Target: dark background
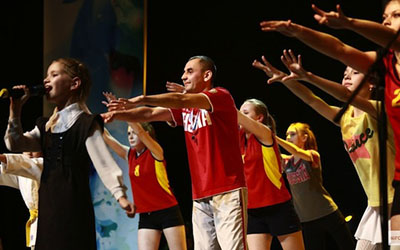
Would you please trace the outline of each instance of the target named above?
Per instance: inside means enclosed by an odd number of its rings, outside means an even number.
[[[261,20],[290,19],[294,22],[335,35],[343,41],[362,50],[375,50],[375,46],[361,37],[349,31],[330,29],[319,25],[313,20],[312,2],[324,10],[334,10],[335,4],[340,3],[343,10],[348,16],[381,21],[382,1],[349,0],[345,1],[322,0],[316,1],[297,0],[263,1],[205,1],[149,1],[148,18],[148,71],[147,94],[165,93],[165,81],[180,82],[183,67],[190,56],[201,54],[207,55],[214,59],[218,69],[216,85],[227,88],[231,92],[238,108],[247,98],[256,98],[265,102],[277,123],[277,134],[282,137],[290,123],[298,121],[309,123],[316,136],[322,161],[324,185],[340,208],[344,215],[354,215],[349,224],[353,233],[367,204],[365,195],[353,166],[343,146],[339,128],[323,118],[292,94],[280,83],[266,84],[267,79],[264,73],[252,67],[252,61],[265,55],[270,62],[278,68],[285,70],[279,59],[283,49],[292,49],[303,56],[303,64],[306,69],[329,79],[340,82],[343,75],[344,65],[312,50],[295,39],[286,37],[278,33],[263,33],[258,26]],[[40,1],[7,1],[0,11],[2,78],[1,88],[19,84],[41,84],[43,77],[43,56],[43,7]],[[182,129],[171,129],[164,123],[155,123],[158,140],[165,150],[170,183],[175,192],[190,230],[191,198],[191,189],[183,133]],[[5,249],[22,249],[24,244],[24,224],[29,216],[19,195],[19,191],[0,187],[0,233]],[[42,98],[32,98],[24,107],[22,120],[25,131],[34,127],[35,118],[42,114]],[[8,108],[8,100],[0,100],[0,136],[2,137],[7,126]],[[318,95],[332,105],[342,104],[317,89],[309,87]],[[0,139],[1,152],[8,152]]]

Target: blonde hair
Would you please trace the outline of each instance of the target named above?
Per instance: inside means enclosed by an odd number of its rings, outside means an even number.
[[[78,104],[83,111],[91,115],[91,113],[86,104],[86,101],[89,95],[92,82],[90,76],[89,70],[83,63],[76,59],[72,58],[60,58],[53,61],[53,63],[57,62],[63,65],[63,70],[69,77],[73,78],[78,77],[81,81],[80,87],[77,90],[75,97],[77,100]],[[56,106],[52,114],[49,119],[45,126],[45,131],[49,131],[49,130],[53,131],[55,125],[58,118],[57,112],[59,111]]]
[[[298,135],[306,135],[307,137],[307,139],[304,145],[304,149],[308,150],[311,149],[316,150],[317,152],[318,148],[316,138],[313,132],[310,127],[307,123],[295,122],[297,123],[294,123],[290,124],[289,128],[292,127],[295,129]]]
[[[270,114],[267,107],[265,103],[257,99],[251,98],[253,99],[248,99],[243,103],[249,103],[253,105],[256,115],[263,115],[263,118],[262,123],[266,125],[275,133],[276,133],[276,124],[274,118]]]
[[[148,122],[143,122],[139,123],[144,130],[149,133],[150,136],[155,140],[156,140],[156,136],[154,127]],[[130,127],[128,124],[128,132],[130,128]]]
[[[72,78],[77,77],[81,80],[81,84],[78,90],[77,89],[77,93],[76,97],[78,98],[78,102],[81,103],[85,103],[90,93],[90,89],[92,84],[89,71],[85,64],[78,60],[73,58],[60,58],[53,61],[60,63],[64,66],[63,69],[66,74]]]

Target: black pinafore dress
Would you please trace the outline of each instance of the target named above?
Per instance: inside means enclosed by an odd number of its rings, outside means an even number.
[[[89,250],[96,249],[96,241],[94,211],[91,196],[89,181],[90,166],[91,162],[86,147],[85,142],[88,137],[95,122],[103,126],[100,116],[96,116],[82,113],[73,126],[63,133],[53,133],[45,131],[45,125],[48,119],[42,118],[38,119],[37,124],[41,134],[41,143],[44,156],[44,166],[39,190],[38,229],[35,250]]]

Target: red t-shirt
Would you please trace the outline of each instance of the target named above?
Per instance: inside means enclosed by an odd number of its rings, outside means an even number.
[[[195,108],[171,109],[172,116],[176,125],[183,126],[185,134],[185,138],[188,155],[188,159],[191,173],[192,185],[193,199],[198,199],[229,191],[245,186],[245,182],[243,166],[240,153],[239,144],[238,124],[236,107],[233,99],[228,91],[223,88],[218,87],[202,93],[209,99],[211,106],[211,111]]]
[[[129,174],[131,183],[132,191],[137,213],[150,212],[168,208],[177,205],[175,197],[170,188],[168,179],[165,167],[167,163],[164,161],[159,161],[154,158],[151,153],[147,148],[142,154],[137,157],[136,150],[131,148],[128,155],[129,169]]]
[[[385,108],[394,133],[394,140],[396,153],[395,160],[395,169],[394,180],[400,181],[400,81],[395,69],[395,58],[394,53],[391,49],[390,51],[383,59],[384,64],[386,69],[385,80]]]
[[[258,208],[281,203],[290,200],[291,196],[285,184],[282,174],[282,161],[276,140],[272,145],[268,146],[261,144],[253,134],[246,140],[246,134],[242,128],[240,131],[240,147],[244,163],[245,176],[248,189],[248,208]]]

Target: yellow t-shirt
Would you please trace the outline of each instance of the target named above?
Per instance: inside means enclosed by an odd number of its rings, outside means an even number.
[[[377,120],[365,113],[357,117],[353,117],[354,107],[350,105],[348,109],[344,114],[340,122],[342,136],[345,148],[349,155],[355,167],[367,197],[369,206],[379,206],[380,202],[379,181],[380,171],[378,131]],[[395,152],[392,128],[388,122],[387,159],[387,173],[388,203],[392,203],[393,200],[394,190],[391,184],[393,179],[394,171],[394,160]],[[379,104],[375,101],[371,101],[376,108]]]

